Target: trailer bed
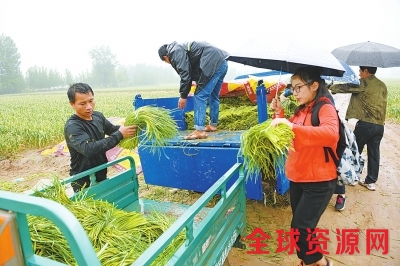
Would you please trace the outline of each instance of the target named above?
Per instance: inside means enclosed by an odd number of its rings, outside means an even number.
[[[137,266],[150,265],[162,252],[177,235],[184,231],[187,238],[170,260],[167,265],[222,265],[233,246],[242,247],[240,240],[245,233],[246,223],[246,205],[243,166],[239,163],[235,164],[225,173],[191,206],[179,204],[140,199],[138,195],[138,182],[133,158],[128,156],[105,164],[71,177],[63,183],[67,184],[89,174],[93,182],[95,172],[111,166],[125,160],[129,160],[131,167],[127,170],[99,183],[92,182],[90,187],[83,191],[89,196],[112,203],[118,208],[128,211],[139,211],[146,214],[154,210],[174,215],[177,219],[132,265]],[[20,256],[26,265],[44,266],[51,265],[65,265],[65,264],[34,254],[29,228],[26,215],[42,216],[52,221],[66,238],[77,264],[81,266],[95,266],[100,264],[92,245],[82,226],[69,210],[60,204],[50,200],[29,195],[0,191],[0,208],[12,213],[18,228],[16,232],[20,249],[15,250],[16,256]],[[205,207],[218,193],[221,197],[212,209]],[[234,183],[227,189],[227,183],[232,181]]]

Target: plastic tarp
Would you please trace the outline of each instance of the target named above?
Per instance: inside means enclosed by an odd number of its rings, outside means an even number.
[[[251,74],[238,76],[233,80],[228,81],[224,81],[221,87],[220,97],[233,97],[243,95],[247,95],[250,100],[256,105],[256,92],[258,81],[261,79],[263,79],[264,84],[269,93],[267,101],[269,103],[271,102],[273,97],[276,95],[276,90],[278,86],[278,93],[282,91],[287,85],[286,82],[281,80],[280,74],[285,75],[289,74],[285,72],[275,71],[270,71],[268,72],[257,73]],[[190,94],[192,95],[194,92],[196,87],[196,83],[192,83]],[[285,80],[288,80],[287,76]]]

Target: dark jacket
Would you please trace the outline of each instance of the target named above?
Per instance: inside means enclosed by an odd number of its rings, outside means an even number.
[[[70,174],[71,176],[108,162],[106,155],[106,151],[116,146],[123,138],[122,133],[118,131],[119,127],[114,125],[106,119],[102,113],[94,111],[92,115],[92,120],[89,121],[82,119],[75,114],[68,119],[65,125],[64,132],[67,146],[69,150],[71,158],[71,165]],[[107,169],[104,169],[96,174],[96,180],[105,180],[107,173]],[[108,135],[107,139],[104,135]]]
[[[199,92],[208,82],[217,71],[222,64],[224,60],[228,57],[228,53],[205,42],[197,42],[181,43],[173,42],[167,46],[167,54],[171,64],[181,78],[180,85],[180,98],[186,99],[191,89],[192,81],[196,81],[196,89],[195,94]]]
[[[336,84],[331,86],[330,88],[333,93],[352,93],[346,114],[346,120],[353,118],[366,122],[380,125],[384,125],[386,117],[387,101],[387,88],[384,82],[378,79],[375,75],[372,75],[367,78],[360,79],[360,84],[359,86],[352,84]]]

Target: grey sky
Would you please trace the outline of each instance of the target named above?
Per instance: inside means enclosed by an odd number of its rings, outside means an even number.
[[[112,1],[96,0],[71,0],[67,1],[45,0],[0,0],[0,32],[14,39],[21,56],[21,68],[24,72],[30,67],[35,65],[58,69],[61,73],[67,68],[75,74],[91,68],[91,61],[88,54],[89,50],[102,45],[109,46],[121,64],[133,64],[142,63],[162,65],[157,53],[159,46],[172,41],[188,41],[192,40],[207,41],[229,52],[233,52],[249,40],[262,36],[273,42],[284,42],[289,39],[304,43],[314,43],[323,48],[330,51],[340,46],[367,41],[372,41],[400,48],[400,0],[338,0],[332,1],[310,0],[253,0],[229,1],[207,0],[195,1],[173,0],[164,1],[158,0],[116,0]],[[377,75],[400,75],[400,67],[390,69],[379,69]],[[230,63],[231,66],[241,68],[237,63]],[[250,69],[242,68],[244,72]]]

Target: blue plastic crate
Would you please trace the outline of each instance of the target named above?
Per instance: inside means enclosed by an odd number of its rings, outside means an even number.
[[[179,130],[187,130],[187,124],[185,120],[185,112],[189,112],[194,110],[194,102],[193,97],[187,97],[186,107],[182,110],[177,108],[178,104],[179,97],[160,98],[148,99],[143,99],[141,95],[139,94],[135,96],[133,103],[134,108],[136,109],[140,107],[148,105],[152,106],[161,107],[171,110],[171,114],[176,122]]]
[[[178,97],[147,99],[142,99],[141,95],[136,95],[133,104],[135,109],[147,105],[161,107],[172,110],[172,114],[174,119],[177,123],[180,130],[180,134],[169,141],[167,146],[162,148],[158,148],[155,154],[151,152],[151,143],[139,146],[139,154],[144,175],[145,180],[147,184],[204,192],[235,163],[239,160],[237,157],[240,146],[240,136],[242,132],[238,131],[219,131],[216,133],[208,133],[209,137],[201,140],[185,141],[184,136],[188,134],[185,118],[185,112],[193,111],[194,105],[193,97],[188,97],[186,106],[184,110],[177,109]],[[250,199],[263,200],[262,182],[262,178],[258,177],[253,180],[248,180],[246,184],[246,197]],[[278,194],[283,195],[289,188],[289,181],[286,176],[283,169],[278,168],[276,171],[276,190]],[[258,91],[257,96],[259,122],[263,121],[267,118],[266,114],[260,113],[260,109],[266,111],[265,91]]]
[[[182,131],[177,137],[168,141],[168,146],[157,148],[155,153],[151,152],[151,142],[147,145],[140,145],[138,149],[145,181],[148,184],[190,190],[198,192],[205,192],[234,164],[241,160],[237,158],[240,146],[240,139],[241,131],[220,131],[217,133],[209,133],[209,137],[206,139],[191,141],[185,141],[184,137],[190,132],[186,131]],[[263,199],[261,176],[257,178],[246,182],[246,197],[250,199],[259,200]],[[233,184],[233,181],[227,184],[228,188]]]

